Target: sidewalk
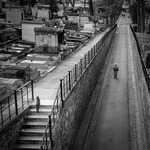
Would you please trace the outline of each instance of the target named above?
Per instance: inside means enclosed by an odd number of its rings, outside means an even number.
[[[102,37],[105,33],[106,32],[103,32],[101,33],[95,37],[90,41],[84,45],[81,49],[74,53],[73,53],[67,58],[60,63],[54,70],[49,73],[43,78],[41,80],[34,84],[34,94],[36,96],[34,97],[39,96],[41,100],[50,100],[50,103],[54,104],[52,103],[54,102],[57,91],[58,88],[60,83],[60,79],[64,78],[68,73],[68,71],[72,70],[76,63],[77,64],[84,56],[84,55],[88,53],[94,46]]]

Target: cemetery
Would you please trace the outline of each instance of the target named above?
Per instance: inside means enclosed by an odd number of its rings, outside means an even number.
[[[0,19],[0,69],[0,75],[1,91],[0,95],[5,94],[8,89],[15,89],[24,84],[32,78],[35,83],[41,78],[54,69],[62,61],[72,53],[79,49],[83,45],[87,42],[93,37],[97,34],[96,29],[92,20],[90,20],[90,15],[85,11],[82,13],[77,12],[70,9],[66,15],[64,12],[63,6],[61,3],[57,3],[59,8],[57,13],[52,14],[49,8],[49,5],[45,3],[45,4],[38,3],[31,7],[28,6],[24,7],[18,5],[18,3],[12,3],[6,2],[5,7],[1,10],[6,14],[6,18]],[[99,33],[101,32],[99,27]]]

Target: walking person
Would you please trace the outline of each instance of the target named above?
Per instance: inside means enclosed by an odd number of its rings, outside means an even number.
[[[38,95],[36,98],[36,112],[39,112],[40,104],[40,99]]]
[[[114,74],[114,78],[117,78],[117,73],[119,70],[119,69],[116,63],[115,62],[113,69]]]

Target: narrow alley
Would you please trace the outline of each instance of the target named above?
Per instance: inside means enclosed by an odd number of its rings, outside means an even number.
[[[73,150],[131,150],[137,141],[137,145],[143,150],[147,150],[146,139],[144,132],[140,133],[138,132],[143,131],[142,126],[138,126],[136,133],[143,136],[139,139],[135,139],[131,141],[132,133],[130,126],[131,123],[130,120],[129,104],[128,83],[129,78],[135,78],[133,69],[134,67],[132,61],[132,48],[131,44],[132,39],[129,37],[133,36],[131,32],[130,25],[131,21],[127,14],[125,17],[120,17],[118,24],[118,28],[116,32],[116,38],[114,43],[113,43],[111,52],[104,70],[105,70],[102,85],[98,82],[97,86],[93,95],[87,111],[77,136],[74,143]],[[117,79],[114,79],[113,74],[113,67],[114,63],[117,63],[119,68],[118,77]],[[95,100],[95,108],[92,107],[94,102]],[[137,91],[135,91],[135,94],[138,95]],[[133,73],[129,73],[132,69]],[[135,85],[134,80],[133,85],[134,87]],[[91,115],[91,108],[93,111]]]

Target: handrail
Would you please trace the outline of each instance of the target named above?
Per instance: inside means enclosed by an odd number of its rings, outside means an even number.
[[[53,121],[54,125],[56,122],[54,120],[56,119],[54,118],[55,112],[55,107],[56,107],[58,112],[59,108],[58,109],[59,104],[58,101],[60,100],[61,102],[61,96],[59,99],[58,95],[60,94],[61,85],[59,85],[59,88],[58,88],[56,96],[53,104],[52,109],[49,116],[50,118],[53,117]],[[46,127],[43,137],[43,141],[42,139],[40,150],[42,150],[44,146],[44,149],[46,146],[47,149],[47,145],[45,146],[44,142],[45,142],[45,137],[47,137],[49,132],[49,126],[53,127],[52,126],[52,124],[49,124],[49,121],[46,126]],[[51,141],[51,143],[53,143],[52,138],[52,137],[49,138]],[[51,144],[52,148],[53,146],[53,144]],[[46,140],[48,140],[48,138],[46,138]],[[46,141],[47,144],[48,142],[48,141]]]
[[[7,124],[16,116],[20,113],[20,109],[21,110],[23,111],[26,107],[30,105],[30,102],[34,99],[33,86],[33,81],[30,81],[28,82],[24,85],[17,89],[12,92],[11,90],[10,94],[7,97],[0,101],[0,128],[4,127]]]

